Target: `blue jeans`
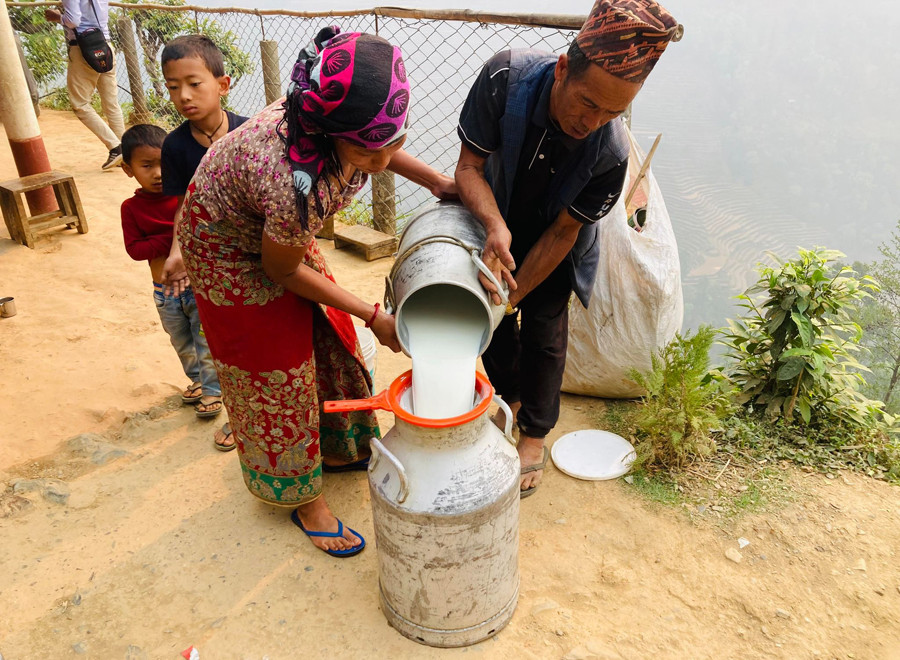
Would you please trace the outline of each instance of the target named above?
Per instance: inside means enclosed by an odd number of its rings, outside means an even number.
[[[189,288],[179,296],[164,296],[162,285],[154,284],[153,298],[163,326],[169,336],[172,345],[175,349],[181,362],[185,374],[192,382],[201,382],[203,396],[221,396],[221,390],[215,366],[204,334],[202,330],[193,290]]]

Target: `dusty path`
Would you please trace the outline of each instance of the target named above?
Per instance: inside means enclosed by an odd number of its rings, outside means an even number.
[[[54,231],[32,251],[11,242],[0,226],[0,296],[15,295],[20,314],[0,321],[0,417],[3,421],[0,486],[18,479],[53,478],[64,483],[53,502],[36,491],[0,497],[0,653],[5,660],[48,658],[175,658],[192,643],[206,660],[237,658],[432,658],[465,655],[488,658],[900,658],[900,490],[850,474],[833,480],[793,471],[786,480],[794,500],[782,509],[718,525],[649,504],[623,483],[580,483],[550,468],[539,493],[523,502],[521,525],[521,597],[512,623],[494,639],[467,649],[441,651],[416,645],[392,631],[378,609],[375,547],[354,559],[340,562],[315,551],[282,512],[255,501],[244,489],[235,455],[215,452],[209,444],[216,422],[200,422],[176,397],[184,378],[152,307],[147,267],[126,257],[119,229],[118,206],[135,186],[120,171],[101,173],[105,150],[70,114],[45,111],[40,119],[53,166],[73,173],[89,216],[90,234]],[[328,487],[332,507],[365,536],[373,533],[364,474],[331,476]],[[339,280],[367,299],[379,300],[389,260],[370,263],[322,244]],[[587,426],[597,401],[566,396],[558,434]],[[408,360],[380,350],[376,385],[381,388],[409,366]],[[739,536],[751,540],[739,565],[723,556]],[[0,147],[0,180],[16,176],[5,142]]]

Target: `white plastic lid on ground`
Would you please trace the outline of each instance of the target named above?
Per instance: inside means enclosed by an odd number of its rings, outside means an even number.
[[[552,447],[551,454],[554,465],[565,474],[582,480],[605,480],[617,478],[627,473],[636,456],[633,446],[625,439],[613,433],[601,430],[590,429],[568,433],[557,440]]]

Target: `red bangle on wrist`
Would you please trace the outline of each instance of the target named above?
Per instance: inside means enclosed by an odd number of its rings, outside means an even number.
[[[365,328],[370,328],[372,324],[375,320],[377,316],[379,311],[380,305],[379,303],[375,303],[375,308],[372,316],[369,321],[365,323]]]

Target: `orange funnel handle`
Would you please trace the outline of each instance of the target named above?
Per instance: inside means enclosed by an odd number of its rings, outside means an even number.
[[[388,398],[388,390],[385,390],[380,393],[372,397],[365,399],[330,401],[324,402],[323,407],[324,412],[329,413],[358,411],[374,409],[393,411]]]

